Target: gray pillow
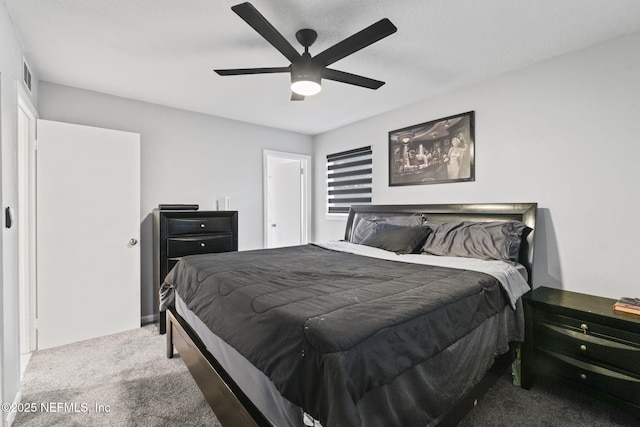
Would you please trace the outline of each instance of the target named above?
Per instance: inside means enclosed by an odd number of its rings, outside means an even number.
[[[450,256],[476,258],[488,260],[505,260],[518,261],[522,235],[526,225],[518,221],[496,222],[477,222],[464,221],[458,222],[435,224],[429,224],[433,231],[427,239],[422,249],[425,253],[432,255]]]
[[[404,215],[388,216],[373,214],[356,214],[355,223],[355,227],[351,235],[350,240],[351,243],[359,243],[372,232],[377,224],[385,223],[403,226],[419,226],[423,225],[424,221],[421,215],[417,215],[413,214],[409,215]]]
[[[362,240],[360,244],[374,247],[394,252],[400,254],[414,253],[419,252],[431,230],[430,228],[425,226],[409,227],[395,225],[383,222],[375,225],[374,229]]]

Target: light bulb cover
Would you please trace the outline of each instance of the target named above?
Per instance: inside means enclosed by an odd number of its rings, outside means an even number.
[[[305,96],[311,96],[316,94],[321,91],[321,86],[318,82],[310,80],[300,80],[292,82],[291,87],[292,91],[300,95]]]

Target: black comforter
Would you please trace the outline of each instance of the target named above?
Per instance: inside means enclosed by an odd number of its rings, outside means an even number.
[[[297,247],[184,257],[168,275],[163,286],[174,288],[190,309],[216,334],[232,346],[269,377],[284,397],[299,406],[326,426],[357,426],[362,424],[356,406],[359,399],[369,390],[389,382],[404,371],[440,352],[502,309],[507,303],[499,282],[487,274],[470,271],[381,260],[306,245]]]

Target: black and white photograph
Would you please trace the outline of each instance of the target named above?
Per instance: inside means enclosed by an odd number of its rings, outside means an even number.
[[[474,111],[451,116],[396,130],[389,132],[389,186],[418,185],[468,181],[475,181],[474,140]]]

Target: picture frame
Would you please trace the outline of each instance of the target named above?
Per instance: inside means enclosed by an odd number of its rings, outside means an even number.
[[[465,113],[458,114],[395,130],[389,132],[389,186],[420,185],[475,181],[475,115],[473,110]]]

